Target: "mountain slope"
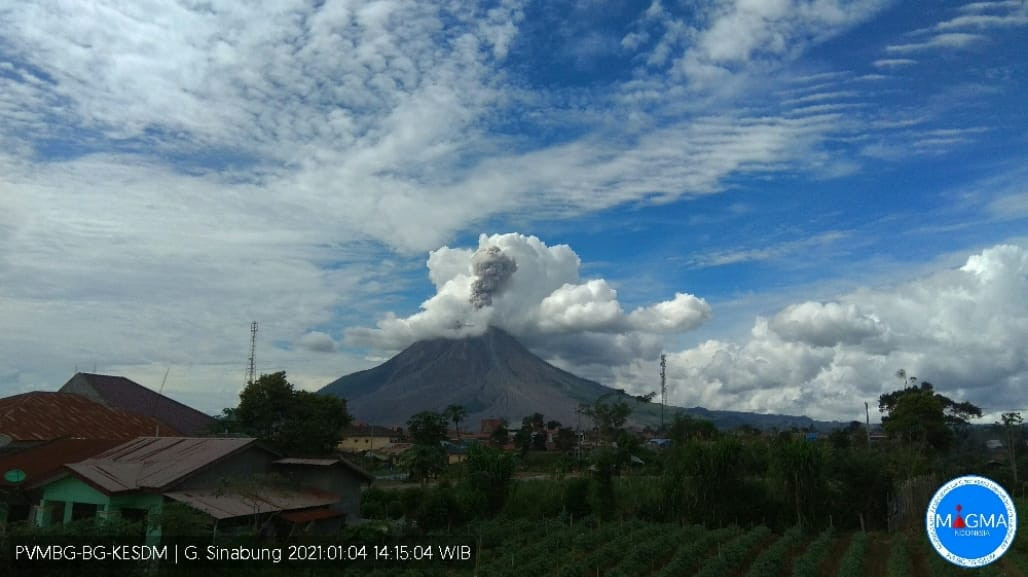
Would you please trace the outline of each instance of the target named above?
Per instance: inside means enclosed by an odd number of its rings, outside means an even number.
[[[532,353],[510,335],[500,329],[490,328],[483,336],[460,339],[436,339],[417,342],[378,367],[343,376],[322,388],[319,393],[345,397],[350,413],[358,420],[379,425],[404,426],[411,415],[421,411],[441,411],[450,404],[463,406],[467,412],[464,428],[477,431],[479,419],[503,417],[516,426],[523,417],[539,411],[548,420],[557,420],[572,427],[578,423],[576,409],[616,390],[574,375],[551,365]],[[733,428],[744,424],[763,429],[817,426],[829,429],[834,424],[816,422],[806,417],[709,410],[701,408],[666,407],[664,420],[669,423],[677,411],[684,411],[694,416],[710,420],[720,428]],[[630,423],[655,426],[659,423],[659,404],[640,402],[631,397],[626,397],[633,410]],[[581,425],[588,426],[590,421],[583,418]]]
[[[613,390],[598,383],[584,379],[550,365],[529,351],[515,339],[502,330],[490,328],[483,336],[463,339],[439,339],[417,342],[380,366],[344,376],[322,388],[319,392],[346,398],[350,412],[358,419],[377,424],[402,426],[411,415],[423,410],[441,410],[451,404],[463,405],[468,412],[466,422],[473,430],[481,418],[504,417],[513,423],[534,412],[542,412],[547,420],[555,419],[567,424],[575,423],[575,410],[580,403],[588,403]]]

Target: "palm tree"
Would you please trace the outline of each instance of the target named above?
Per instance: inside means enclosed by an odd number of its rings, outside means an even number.
[[[460,405],[451,405],[447,406],[444,412],[448,419],[454,422],[458,440],[460,440],[460,432],[459,425],[467,415],[466,409]]]

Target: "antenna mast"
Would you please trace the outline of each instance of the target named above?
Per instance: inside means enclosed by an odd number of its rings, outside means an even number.
[[[258,329],[258,325],[257,321],[251,321],[251,343],[246,385],[248,385],[256,381],[256,377],[255,359],[256,339]]]
[[[662,353],[660,357],[660,367],[661,389],[660,425],[662,430],[664,427],[664,409],[666,402],[666,355]]]

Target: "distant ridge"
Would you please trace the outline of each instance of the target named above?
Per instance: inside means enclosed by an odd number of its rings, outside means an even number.
[[[498,328],[489,328],[482,336],[459,339],[440,338],[416,342],[379,366],[343,376],[322,388],[319,393],[345,398],[350,412],[358,420],[378,425],[405,426],[408,417],[421,411],[440,411],[450,404],[463,406],[467,412],[463,427],[475,431],[481,418],[505,417],[511,424],[519,424],[522,417],[539,411],[548,420],[556,420],[573,427],[579,418],[575,411],[581,403],[594,403],[598,398],[618,391],[559,369],[533,354],[512,336]],[[728,411],[711,411],[701,408],[685,409],[669,408],[665,414],[669,422],[675,411],[683,410],[698,417],[712,420],[720,429],[748,425],[763,429],[818,426],[822,428],[829,423],[817,423],[809,418]],[[659,405],[639,402],[628,396],[633,409],[632,421],[638,424],[656,426],[659,420]],[[583,417],[582,426],[589,426],[588,420]]]

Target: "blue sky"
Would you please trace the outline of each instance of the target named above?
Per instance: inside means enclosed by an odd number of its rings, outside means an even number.
[[[608,2],[281,1],[260,3],[80,2],[0,3],[0,327],[0,394],[56,389],[77,369],[117,373],[157,388],[168,369],[165,392],[210,412],[235,404],[247,364],[250,320],[259,321],[258,366],[263,371],[285,370],[303,388],[316,389],[343,374],[371,366],[419,338],[472,335],[491,325],[506,328],[549,361],[606,384],[644,393],[656,388],[656,357],[667,352],[672,402],[687,406],[792,413],[846,420],[862,417],[862,403],[897,387],[900,368],[990,412],[1028,408],[1028,105],[1028,8],[1023,1],[913,3],[829,0]],[[469,301],[490,246],[516,264],[484,308]]]

